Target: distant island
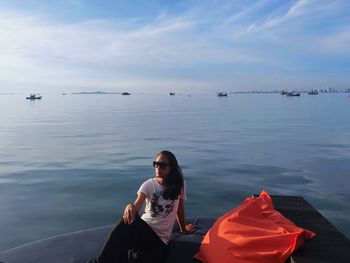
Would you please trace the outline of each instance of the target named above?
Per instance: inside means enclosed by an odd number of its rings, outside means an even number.
[[[73,94],[84,95],[89,94],[87,95],[92,94],[122,94],[126,92],[111,92],[97,91],[93,91],[91,92],[81,92],[71,93]]]

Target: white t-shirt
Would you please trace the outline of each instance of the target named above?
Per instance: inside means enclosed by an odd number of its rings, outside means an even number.
[[[138,193],[143,192],[146,196],[146,204],[144,213],[141,217],[156,233],[164,243],[168,244],[170,239],[172,230],[175,222],[180,198],[185,199],[186,198],[185,191],[185,185],[183,190],[177,199],[173,200],[167,200],[162,197],[163,192],[165,189],[165,187],[160,185],[155,178],[151,178],[144,182],[139,189]]]

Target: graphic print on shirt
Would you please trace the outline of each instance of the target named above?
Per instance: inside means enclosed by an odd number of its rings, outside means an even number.
[[[159,205],[159,200],[160,196],[155,193],[152,194],[151,205],[151,215],[152,217],[156,217],[160,215],[161,214],[163,214],[163,217],[165,217],[171,213],[173,211],[174,207],[174,200],[166,200],[170,202],[168,204],[167,202],[164,206],[160,204]]]

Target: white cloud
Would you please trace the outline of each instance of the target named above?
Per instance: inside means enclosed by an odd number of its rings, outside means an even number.
[[[268,17],[268,19],[258,24],[254,23],[248,26],[248,31],[259,31],[269,29],[275,27],[277,27],[286,22],[294,17],[301,16],[305,13],[305,8],[307,5],[308,0],[298,0],[297,2],[292,5],[291,6],[286,12],[276,16]]]
[[[202,83],[208,81],[228,83],[240,75],[259,74],[260,67],[273,74],[276,68],[306,68],[303,61],[294,59],[298,54],[310,59],[309,53],[321,55],[325,51],[335,51],[340,54],[348,54],[349,31],[346,24],[341,27],[335,23],[336,32],[326,35],[321,31],[310,32],[307,27],[313,23],[326,22],[328,17],[335,17],[344,7],[344,2],[340,1],[333,2],[309,0],[300,0],[291,5],[276,6],[267,11],[264,5],[270,1],[258,1],[251,5],[245,5],[240,2],[233,2],[221,7],[204,17],[200,11],[206,7],[189,9],[180,14],[170,14],[162,12],[152,20],[140,17],[123,20],[109,19],[89,20],[72,23],[53,23],[41,18],[19,13],[0,12],[0,81],[5,81],[39,82],[48,83],[56,81],[64,85],[100,84],[107,87],[122,83],[141,85],[137,81],[165,83],[172,81],[185,85],[181,78],[189,83]]]
[[[309,25],[318,21],[324,21],[329,18],[335,16],[345,8],[349,7],[349,4],[343,1],[314,0],[299,0],[294,3],[287,9],[283,12],[277,15],[272,12],[273,15],[265,14],[266,19],[259,22],[255,22],[248,26],[248,29],[254,30],[254,32],[273,29],[286,29],[299,27],[300,31],[307,31],[307,28],[302,27],[308,27]]]
[[[350,40],[350,27],[343,30],[321,38],[317,44],[318,44],[319,48],[320,49],[329,53],[337,54],[341,55],[345,55],[349,56],[350,54],[350,50],[349,46]]]
[[[286,16],[288,17],[293,16],[297,16],[303,14],[305,10],[305,7],[313,1],[303,0],[298,0],[295,4],[291,6],[291,7],[288,11],[287,15]]]
[[[13,17],[6,20],[2,19],[5,25],[0,32],[1,38],[0,46],[2,55],[7,58],[1,61],[0,65],[8,65],[9,61],[21,61],[23,66],[55,65],[60,66],[85,65],[105,63],[108,65],[121,67],[125,65],[143,64],[155,66],[166,64],[170,66],[180,63],[226,63],[241,61],[253,61],[257,59],[236,52],[229,49],[222,48],[211,40],[205,34],[196,36],[195,28],[196,22],[181,17],[177,17],[168,19],[164,17],[152,23],[131,30],[124,27],[119,27],[118,21],[108,21],[104,20],[90,21],[75,24],[53,25],[46,24],[31,18]],[[216,52],[212,51],[217,48]]]

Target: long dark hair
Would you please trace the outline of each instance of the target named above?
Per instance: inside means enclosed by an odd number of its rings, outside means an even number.
[[[159,152],[156,157],[160,155],[165,155],[170,165],[170,170],[169,174],[165,177],[165,189],[163,193],[163,198],[166,199],[174,200],[178,198],[184,185],[183,175],[181,169],[178,164],[177,160],[175,156],[172,152],[164,150],[164,151]]]

